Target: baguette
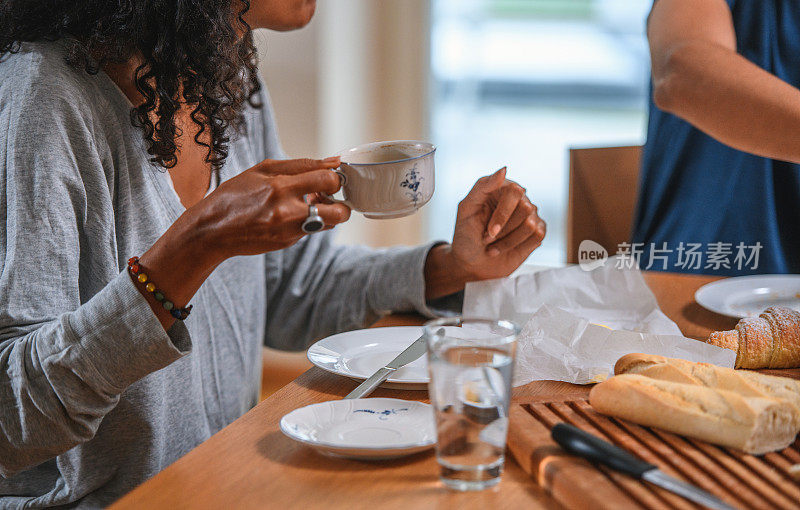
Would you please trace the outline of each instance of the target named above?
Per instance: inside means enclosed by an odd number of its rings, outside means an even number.
[[[615,365],[615,374],[637,374],[656,379],[736,392],[747,397],[777,398],[788,401],[796,410],[798,427],[800,430],[800,381],[784,377],[777,377],[744,370],[736,370],[705,363],[696,363],[681,359],[645,354],[629,354],[620,358]]]
[[[597,385],[591,390],[589,399],[591,404],[598,412],[647,426],[656,427],[670,432],[703,440],[711,443],[734,448],[753,454],[761,454],[785,448],[793,442],[798,431],[795,407],[783,400],[758,397],[746,397],[730,391],[654,379],[640,375],[625,374],[615,376]]]

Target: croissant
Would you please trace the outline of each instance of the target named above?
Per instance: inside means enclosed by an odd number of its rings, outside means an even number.
[[[785,307],[772,307],[767,309],[758,317],[750,317],[740,320],[733,331],[712,332],[706,343],[733,350],[737,353],[735,367],[751,369],[764,368],[791,368],[800,367],[800,312]]]

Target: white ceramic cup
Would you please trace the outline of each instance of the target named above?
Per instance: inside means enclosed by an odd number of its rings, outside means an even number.
[[[434,193],[434,154],[437,147],[427,142],[404,140],[367,143],[347,150],[341,153],[341,166],[336,170],[342,181],[343,200],[329,196],[331,200],[345,204],[369,218],[378,219],[398,218],[412,214],[428,202]]]

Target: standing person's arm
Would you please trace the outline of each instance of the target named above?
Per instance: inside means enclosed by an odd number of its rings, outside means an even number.
[[[730,8],[724,0],[656,0],[648,21],[648,36],[651,52],[654,101],[659,108],[682,118],[719,141],[736,149],[766,157],[800,163],[800,91],[746,59],[736,51],[736,39]]]

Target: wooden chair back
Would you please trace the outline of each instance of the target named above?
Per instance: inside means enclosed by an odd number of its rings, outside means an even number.
[[[623,242],[630,242],[637,195],[641,150],[641,146],[626,146],[622,147],[592,148],[572,148],[569,153],[570,159],[569,192],[567,227],[567,263],[578,263],[578,249],[581,242],[586,239],[593,240],[605,248],[610,255],[616,253],[618,245]]]

